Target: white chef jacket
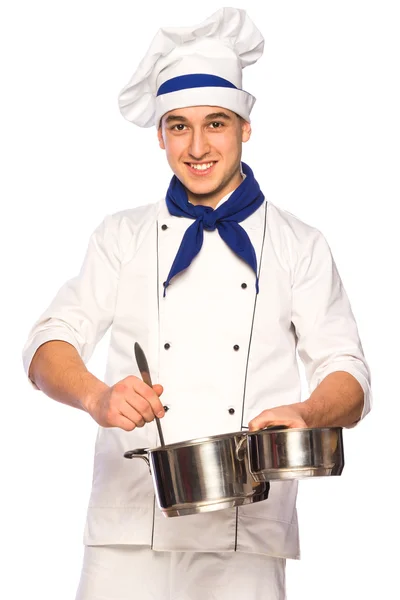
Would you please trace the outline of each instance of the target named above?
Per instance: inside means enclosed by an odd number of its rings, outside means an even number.
[[[111,326],[111,334],[105,381],[109,386],[131,374],[141,377],[132,351],[137,340],[147,355],[153,381],[164,385],[162,402],[170,408],[161,422],[166,444],[246,429],[250,420],[266,409],[301,401],[301,389],[296,350],[304,364],[310,392],[333,371],[349,371],[365,390],[362,418],[370,411],[370,377],[352,311],[327,243],[320,232],[267,201],[241,224],[248,234],[256,252],[259,275],[259,295],[255,289],[255,272],[224,243],[217,231],[205,231],[203,247],[188,269],[174,277],[163,298],[163,286],[185,232],[194,220],[169,215],[165,200],[107,216],[92,236],[80,274],[65,284],[29,333],[23,356],[26,373],[37,347],[50,340],[63,340],[73,345],[86,363],[99,340]],[[84,536],[86,545],[130,544],[146,545],[160,551],[245,551],[287,558],[299,558],[299,546],[296,507],[297,481],[272,482],[268,500],[245,506],[177,518],[164,518],[155,502],[152,480],[144,460],[122,458],[125,451],[136,448],[153,448],[159,446],[155,422],[133,431],[99,427],[95,450],[93,481]]]

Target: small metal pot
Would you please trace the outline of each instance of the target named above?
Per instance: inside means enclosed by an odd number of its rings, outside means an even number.
[[[310,477],[341,475],[344,465],[342,427],[310,428],[298,429],[282,427],[270,427],[247,434],[250,471],[258,482],[274,480],[299,479]]]
[[[268,482],[256,482],[250,472],[247,451],[247,432],[234,433],[197,439],[150,449],[138,449],[129,451],[124,454],[125,458],[142,458],[148,465],[151,473],[158,505],[164,516],[169,517],[187,515],[218,510],[257,502],[267,499],[270,487]]]

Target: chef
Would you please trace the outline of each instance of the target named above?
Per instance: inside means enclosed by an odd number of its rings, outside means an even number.
[[[127,449],[159,446],[155,415],[160,418],[166,443],[280,424],[291,427],[354,426],[370,411],[370,377],[350,305],[328,245],[320,232],[266,200],[251,168],[241,161],[242,145],[251,137],[250,114],[256,98],[242,88],[242,69],[261,58],[264,38],[243,9],[222,8],[198,26],[160,29],[128,85],[120,92],[119,105],[124,118],[141,127],[155,126],[159,142],[174,175],[163,199],[107,216],[92,234],[80,274],[65,284],[32,328],[24,350],[24,367],[34,387],[56,400],[88,412],[98,424],[92,489],[84,534],[85,554],[77,600],[232,600],[236,598],[279,600],[285,599],[285,560],[300,557],[296,508],[297,481],[272,482],[268,500],[249,505],[166,520],[155,503],[152,481],[144,462],[123,459]],[[105,379],[101,382],[84,366],[107,329],[112,328]],[[155,386],[143,383],[134,358],[134,342],[139,342],[146,354]],[[302,403],[296,350],[304,364],[311,395]]]

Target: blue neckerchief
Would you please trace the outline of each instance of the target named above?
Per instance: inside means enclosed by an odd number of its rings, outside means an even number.
[[[256,275],[256,291],[259,292],[256,253],[246,231],[238,224],[259,208],[264,201],[264,197],[250,167],[242,163],[243,172],[246,176],[240,185],[236,188],[227,201],[216,209],[201,205],[194,205],[189,202],[186,189],[177,177],[173,176],[165,199],[170,215],[195,219],[194,223],[186,230],[167,279],[164,284],[164,296],[172,278],[189,266],[202,247],[204,229],[208,231],[218,230],[220,236],[230,248],[252,268]]]

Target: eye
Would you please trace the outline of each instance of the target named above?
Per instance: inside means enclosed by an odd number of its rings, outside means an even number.
[[[179,124],[173,125],[171,129],[177,131],[183,131],[186,126],[187,125],[185,125],[181,123]]]
[[[224,126],[224,123],[216,121],[215,122],[211,122],[210,125],[211,128],[216,128],[214,129],[220,128]]]

